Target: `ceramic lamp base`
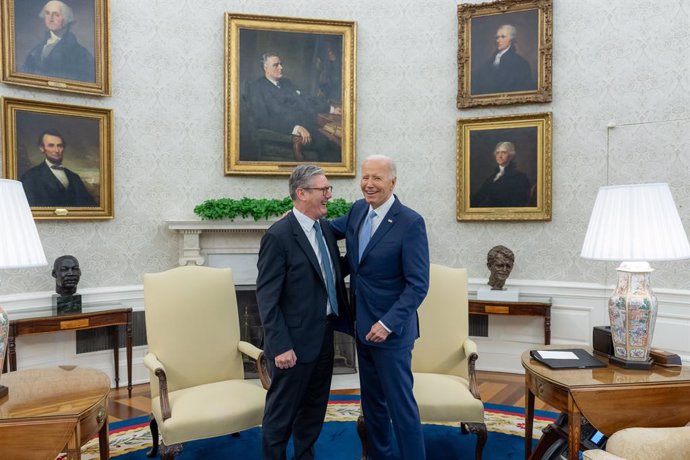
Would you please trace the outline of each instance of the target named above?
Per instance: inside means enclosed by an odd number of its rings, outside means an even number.
[[[644,361],[631,361],[616,357],[612,354],[609,358],[610,365],[611,364],[624,368],[628,369],[647,370],[653,366],[654,362],[652,358],[648,358],[648,360]]]

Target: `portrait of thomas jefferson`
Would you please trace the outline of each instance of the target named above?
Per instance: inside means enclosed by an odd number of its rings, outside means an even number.
[[[537,129],[532,127],[524,128],[494,129],[471,132],[470,171],[470,207],[475,208],[492,208],[531,207],[536,206],[537,196],[536,186],[538,169],[537,148]]]

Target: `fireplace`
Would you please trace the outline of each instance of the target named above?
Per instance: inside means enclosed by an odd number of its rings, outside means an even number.
[[[195,264],[221,268],[229,267],[233,269],[233,275],[236,287],[239,315],[241,339],[260,347],[262,346],[263,332],[257,306],[255,284],[257,274],[256,265],[261,237],[272,222],[268,221],[255,222],[251,221],[168,221],[168,228],[179,233],[179,265]],[[334,374],[356,373],[354,338],[335,331],[334,344],[335,353]],[[246,357],[245,362],[245,373],[249,379],[258,376],[254,362]]]

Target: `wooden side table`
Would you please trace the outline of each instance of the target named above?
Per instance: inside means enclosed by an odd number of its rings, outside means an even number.
[[[0,402],[0,442],[2,458],[21,458],[25,459],[54,458],[59,452],[66,452],[68,459],[81,459],[81,447],[98,432],[100,460],[109,459],[107,412],[107,399],[110,389],[110,379],[104,372],[93,369],[64,366],[60,368],[30,369],[3,374],[0,380],[9,388],[9,395]]]
[[[539,316],[544,318],[544,340],[546,345],[549,345],[551,340],[551,309],[552,303],[550,297],[542,297],[520,296],[518,301],[507,301],[479,300],[471,294],[468,300],[470,314],[490,315],[525,316]]]
[[[72,330],[76,330],[109,327],[113,344],[114,366],[116,388],[119,388],[119,341],[118,330],[119,326],[126,326],[126,348],[128,383],[128,393],[131,398],[132,384],[132,308],[113,308],[112,304],[107,305],[85,305],[81,313],[77,313],[16,319],[10,318],[10,325],[8,341],[8,348],[9,370],[14,372],[17,368],[16,347],[15,339],[19,336]]]
[[[525,459],[530,459],[534,416],[534,402],[536,397],[568,415],[568,460],[577,460],[580,447],[581,423],[584,418],[607,437],[621,429],[629,427],[669,427],[682,426],[690,421],[690,371],[690,367],[669,368],[654,366],[648,370],[630,370],[608,364],[607,368],[584,369],[552,369],[531,358],[528,350],[522,354],[522,365],[525,370],[526,396],[525,427]],[[592,348],[574,345],[545,346],[546,349],[572,348],[583,348],[592,353]],[[536,452],[544,451],[541,441]]]

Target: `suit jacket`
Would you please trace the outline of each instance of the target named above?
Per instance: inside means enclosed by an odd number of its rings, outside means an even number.
[[[261,240],[257,266],[258,275],[256,284],[258,307],[264,330],[264,352],[270,360],[292,348],[295,352],[299,362],[311,362],[318,356],[327,326],[326,315],[327,289],[316,254],[294,214],[290,214],[272,225]],[[323,234],[333,263],[337,294],[339,315],[335,325],[336,330],[352,334],[352,319],[340,265],[337,242],[327,224],[322,224]]]
[[[476,74],[473,74],[472,83],[471,94],[475,95],[481,94],[536,90],[537,87],[528,62],[516,52],[512,45],[503,55],[497,68],[493,64],[497,52],[493,53],[490,59],[486,61]]]
[[[320,112],[329,112],[331,106],[324,98],[312,97],[303,94],[289,79],[283,78],[280,81],[281,88],[277,87],[265,77],[261,77],[250,84],[249,89],[249,102],[252,112],[256,129],[267,129],[278,132],[291,134],[295,125],[301,125],[313,133],[317,130],[316,114]]]
[[[44,59],[41,59],[42,50],[49,36],[48,31],[43,40],[30,51],[25,60],[21,71],[44,76],[62,78],[87,82],[95,82],[95,67],[93,55],[78,42],[76,38],[71,32],[67,31]]]
[[[80,176],[66,168],[64,170],[69,181],[69,185],[66,189],[52,172],[44,160],[38,165],[33,167],[25,172],[20,179],[23,185],[30,206],[65,207],[88,207],[97,206],[96,202],[86,188]]]
[[[499,171],[498,167],[494,170],[490,176],[486,178],[479,190],[471,197],[471,207],[520,207],[528,205],[530,192],[530,182],[526,175],[517,168],[512,161],[504,168],[504,174],[498,180],[494,181],[495,176]]]
[[[419,335],[417,309],[426,296],[429,284],[429,257],[428,242],[424,220],[419,214],[402,204],[397,198],[371,239],[359,262],[359,230],[370,207],[364,199],[356,201],[347,215],[330,222],[337,239],[346,238],[347,256],[350,267],[350,287],[356,319],[356,333],[358,338],[369,345],[390,348],[410,347]],[[379,343],[365,342],[365,338],[374,323],[380,320],[393,332],[386,341]]]

